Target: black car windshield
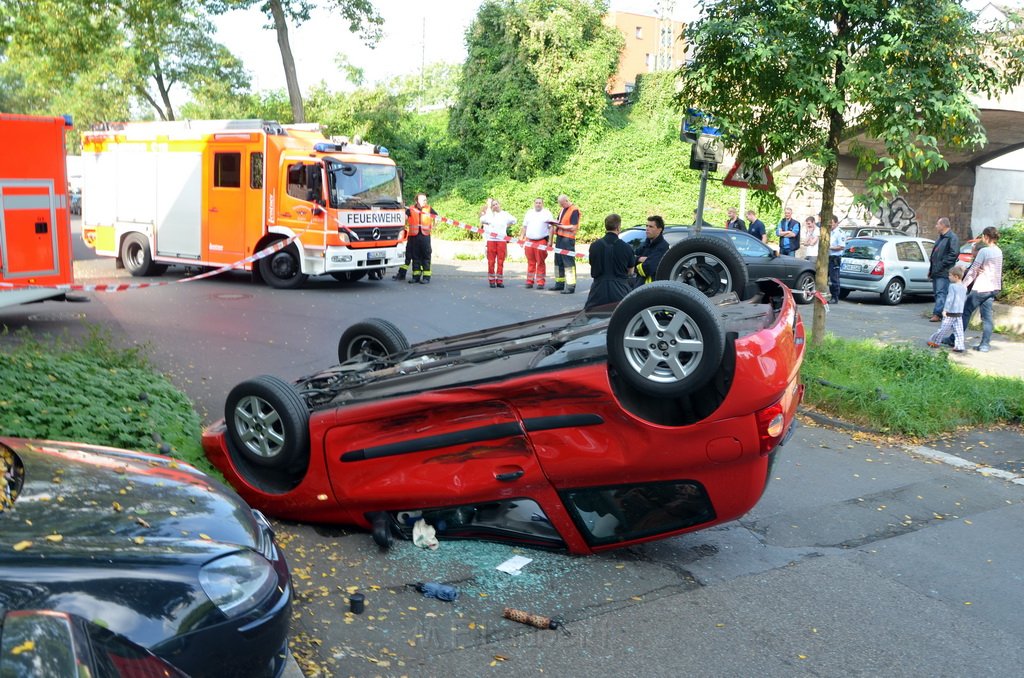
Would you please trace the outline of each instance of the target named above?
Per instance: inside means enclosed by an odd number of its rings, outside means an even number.
[[[325,160],[327,172],[330,207],[348,209],[368,209],[372,207],[401,207],[401,189],[397,168],[393,165],[343,162],[328,158]]]
[[[872,260],[880,258],[882,248],[886,242],[881,240],[869,239],[855,239],[847,242],[847,248],[842,255],[846,258]]]

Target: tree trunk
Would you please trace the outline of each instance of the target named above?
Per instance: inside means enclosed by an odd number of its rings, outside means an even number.
[[[829,160],[824,169],[823,178],[820,235],[816,265],[816,286],[819,291],[828,292],[828,269],[831,235],[831,221],[834,211],[841,138],[846,124],[842,113],[833,106],[829,110],[829,128],[827,144],[829,155]],[[825,334],[827,307],[821,303],[814,303],[812,329],[812,345],[818,345],[823,341]],[[844,58],[840,55],[836,57],[835,70],[835,85],[840,100],[845,101],[843,78],[845,67]],[[849,28],[847,16],[842,12],[837,18],[837,43],[841,44]]]
[[[164,110],[167,114],[160,113],[165,120],[175,120],[173,109],[169,95],[170,83],[165,84],[159,62],[154,64],[155,78],[157,84],[158,90],[164,105]]]
[[[294,60],[290,47],[286,18],[282,6],[281,0],[269,0],[269,4],[272,14],[286,78],[287,88],[292,110],[293,122],[298,123],[305,122],[302,97],[297,78]]]

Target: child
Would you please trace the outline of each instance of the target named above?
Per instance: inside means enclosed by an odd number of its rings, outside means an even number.
[[[965,351],[964,332],[961,319],[966,298],[967,291],[962,282],[964,273],[963,268],[958,265],[950,270],[948,275],[950,282],[946,299],[942,314],[942,323],[939,328],[930,338],[927,343],[929,347],[938,348],[941,342],[952,333],[954,337],[954,352],[961,353]]]

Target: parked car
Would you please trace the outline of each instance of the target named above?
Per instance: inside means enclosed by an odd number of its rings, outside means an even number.
[[[376,318],[351,326],[340,336],[338,365],[289,384],[273,376],[259,376],[234,386],[225,402],[225,419],[206,429],[202,440],[208,457],[248,502],[273,516],[309,522],[348,524],[372,530],[382,547],[396,534],[408,538],[420,518],[436,529],[440,538],[487,538],[584,554],[671,536],[732,520],[749,511],[761,496],[780,446],[788,439],[803,391],[798,372],[804,355],[804,328],[790,291],[775,280],[763,280],[755,296],[744,302],[729,294],[717,305],[688,285],[664,281],[643,285],[619,303],[410,345],[398,326]]]
[[[876,226],[840,226],[838,230],[844,234],[847,240],[862,237],[887,236],[893,235],[900,236],[907,236],[906,232],[902,230],[890,227]]]
[[[771,248],[753,236],[738,230],[704,226],[699,233],[704,236],[731,243],[739,255],[741,263],[746,269],[747,285],[751,292],[756,289],[755,281],[761,278],[777,278],[793,290],[796,303],[807,304],[812,300],[815,290],[815,269],[812,263],[804,259],[780,256]],[[663,276],[659,274],[658,279],[681,279],[687,268],[708,271],[705,275],[697,278],[721,282],[722,288],[731,284],[726,263],[733,257],[716,249],[708,252],[694,251],[684,256],[663,259],[671,262]],[[690,226],[666,225],[664,236],[669,245],[673,246],[690,236]],[[647,235],[642,225],[622,231],[620,238],[637,250],[643,243]],[[713,294],[717,292],[704,288],[703,292]]]
[[[0,552],[0,608],[7,610],[48,609],[74,614],[104,626],[148,650],[190,676],[279,676],[285,665],[292,593],[287,565],[262,514],[252,511],[233,491],[186,464],[166,457],[95,446],[0,437],[0,530],[4,544]]]
[[[975,254],[975,245],[980,242],[984,242],[979,238],[973,238],[963,243],[959,250],[958,257],[958,265],[963,267],[965,271],[973,262]]]
[[[856,238],[848,242],[840,263],[840,298],[846,298],[851,292],[858,291],[878,294],[883,304],[898,305],[907,294],[933,294],[932,282],[928,276],[930,255],[935,241],[922,238],[903,236],[876,236],[868,238]]]
[[[64,678],[189,678],[184,673],[126,638],[79,616],[50,610],[30,610],[8,611],[0,607],[0,676],[7,678],[36,678],[45,677]]]

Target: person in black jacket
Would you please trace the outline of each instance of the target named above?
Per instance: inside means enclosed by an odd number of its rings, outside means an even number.
[[[942,217],[937,220],[936,230],[939,234],[935,242],[930,256],[929,277],[932,281],[935,300],[931,322],[940,322],[949,284],[948,275],[950,269],[957,263],[960,245],[958,236],[951,229],[949,219]]]
[[[669,248],[668,244],[663,235],[665,226],[663,218],[659,215],[649,216],[646,225],[646,240],[637,251],[635,264],[636,276],[636,286],[652,281],[662,258]]]
[[[606,236],[590,245],[589,256],[591,274],[594,279],[583,310],[588,310],[594,307],[621,301],[630,291],[629,277],[632,272],[635,259],[632,248],[620,239],[618,234],[621,228],[621,217],[617,214],[609,214],[605,219]]]

